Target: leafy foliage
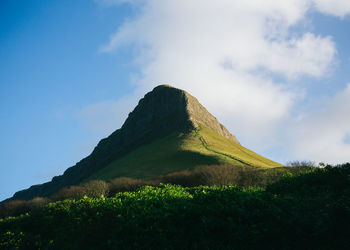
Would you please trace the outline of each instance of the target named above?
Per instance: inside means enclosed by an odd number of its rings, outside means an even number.
[[[17,216],[23,214],[46,204],[52,201],[59,201],[69,199],[79,200],[86,196],[92,198],[98,198],[102,196],[107,197],[111,197],[120,192],[134,191],[143,186],[157,186],[161,183],[180,185],[184,187],[193,187],[202,185],[207,186],[213,186],[234,185],[244,187],[256,186],[260,187],[264,187],[268,184],[278,181],[281,177],[292,176],[307,172],[316,170],[316,168],[305,166],[294,167],[266,168],[262,168],[250,166],[200,166],[191,171],[186,170],[165,175],[158,179],[149,181],[144,181],[126,177],[117,178],[107,182],[100,180],[94,180],[86,182],[78,186],[72,186],[62,189],[58,192],[48,198],[38,197],[28,201],[18,200],[11,201],[0,204],[0,218],[12,216]]]
[[[17,200],[2,204],[0,204],[0,218],[19,215],[28,212],[52,201],[57,201],[69,199],[79,200],[86,196],[92,198],[98,198],[102,196],[107,197],[111,197],[120,192],[130,191],[134,191],[143,186],[157,186],[161,183],[180,185],[184,187],[193,187],[203,185],[210,186],[214,185],[218,186],[229,185],[234,185],[244,187],[256,186],[263,187],[278,180],[282,177],[289,176],[293,176],[298,174],[315,170],[315,168],[304,166],[289,168],[291,167],[269,168],[262,168],[250,166],[200,166],[191,171],[186,170],[165,175],[156,180],[146,181],[125,177],[117,178],[107,182],[100,180],[94,180],[86,182],[78,186],[72,186],[62,189],[58,192],[48,198],[38,197],[28,201]]]
[[[350,242],[350,231],[348,227],[350,223],[350,163],[335,167],[328,167],[296,176],[286,175],[279,181],[264,188],[247,188],[232,186],[205,186],[186,188],[175,185],[161,185],[157,187],[145,186],[135,192],[118,193],[112,198],[85,198],[78,200],[68,200],[51,203],[28,214],[0,220],[0,249],[7,249],[208,249],[346,249]]]

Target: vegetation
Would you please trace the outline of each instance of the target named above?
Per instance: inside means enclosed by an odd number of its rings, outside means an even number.
[[[125,154],[109,156],[108,155],[115,151],[113,143],[107,140],[103,140],[95,150],[93,155],[89,156],[81,161],[74,167],[68,168],[62,176],[54,177],[51,182],[33,186],[28,189],[17,192],[13,198],[28,200],[38,196],[50,196],[59,191],[60,189],[65,188],[65,193],[83,193],[82,188],[71,188],[68,186],[83,184],[93,180],[99,180],[110,181],[116,178],[124,177],[129,178],[138,179],[146,182],[174,172],[178,172],[186,170],[192,170],[198,166],[207,165],[214,166],[219,165],[223,166],[232,165],[238,166],[268,168],[281,167],[282,165],[259,155],[237,143],[222,136],[202,125],[198,125],[197,128],[185,133],[181,132],[174,132],[166,136],[151,141],[140,146],[131,147],[130,152]],[[109,148],[104,148],[100,149],[101,146]],[[96,163],[100,161],[103,163]]]
[[[234,186],[209,187],[205,186],[186,188],[176,185],[161,185],[157,187],[145,186],[134,192],[118,193],[111,198],[85,198],[78,200],[66,200],[48,204],[27,214],[0,220],[0,249],[7,249],[347,249],[350,242],[350,231],[348,227],[350,223],[350,163],[335,167],[317,168],[302,174],[286,174],[278,181],[269,185],[265,188],[246,188]]]
[[[176,171],[191,170],[200,165],[230,165],[257,166],[266,168],[282,166],[280,164],[263,157],[243,147],[233,135],[191,95],[183,90],[164,85],[155,88],[141,99],[136,107],[128,116],[121,128],[116,130],[111,134],[99,142],[90,155],[81,160],[75,165],[70,167],[61,175],[53,177],[51,181],[38,185],[34,185],[27,189],[16,192],[12,198],[20,200],[29,200],[38,197],[44,197],[53,195],[63,188],[68,188],[73,185],[78,185],[93,180],[101,180],[108,181],[120,177],[134,178],[146,181],[152,180]],[[76,188],[66,192],[74,191],[79,192],[82,188]]]
[[[311,171],[316,168],[308,166],[292,167],[265,168],[250,166],[242,166],[238,165],[236,166],[201,166],[197,167],[192,171],[188,171],[188,170],[172,173],[161,177],[160,182],[180,185],[186,187],[192,187],[202,185],[212,186],[213,185],[219,186],[228,185],[234,185],[244,187],[252,187],[250,186],[265,187],[269,184],[278,181],[284,175],[292,176]]]
[[[107,181],[119,177],[127,177],[148,180],[157,178],[161,175],[165,175],[173,172],[193,169],[197,166],[202,165],[228,165],[257,166],[266,168],[283,166],[280,164],[272,161],[259,155],[248,149],[222,136],[203,126],[199,126],[198,129],[186,134],[177,132],[146,145],[140,147],[123,157],[111,163],[97,172],[91,175],[87,180],[101,179]]]
[[[252,187],[250,186],[264,187],[268,184],[275,182],[283,176],[292,176],[314,170],[316,168],[309,166],[288,167],[268,168],[264,168],[248,166],[218,166],[200,166],[191,171],[187,170],[171,173],[154,180],[147,181],[124,177],[113,179],[107,182],[100,180],[93,180],[86,182],[79,186],[72,186],[64,188],[51,196],[46,198],[38,197],[28,201],[18,200],[14,200],[0,205],[0,218],[11,216],[17,216],[29,212],[37,207],[48,203],[51,201],[58,201],[68,199],[73,199],[77,200],[86,196],[92,198],[98,198],[102,196],[107,197],[111,197],[120,192],[130,191],[134,191],[143,186],[157,186],[162,183],[180,185],[184,187],[193,187],[202,185],[207,186],[213,186],[234,185],[244,187]]]

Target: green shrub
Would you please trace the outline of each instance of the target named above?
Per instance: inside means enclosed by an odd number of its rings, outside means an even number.
[[[193,187],[203,185],[213,186],[234,185],[245,187],[255,186],[264,187],[279,180],[281,177],[294,176],[304,173],[312,172],[320,169],[308,166],[283,167],[267,169],[249,166],[200,166],[191,171],[186,170],[169,174],[161,177],[159,180],[144,181],[125,177],[117,178],[108,182],[97,180],[90,181],[79,186],[72,186],[61,189],[60,191],[48,198],[38,197],[30,201],[18,201],[12,202],[6,205],[0,205],[0,217],[16,216],[20,214],[25,213],[47,204],[50,200],[57,201],[68,199],[73,199],[77,200],[87,196],[93,198],[97,198],[102,196],[107,197],[112,197],[119,192],[134,191],[141,187],[146,185],[153,186],[157,186],[161,183],[166,183],[178,185],[185,187]]]
[[[232,186],[203,186],[188,188],[175,185],[161,185],[157,187],[145,186],[134,192],[119,192],[112,198],[85,198],[78,200],[67,200],[49,204],[24,216],[0,220],[0,249],[154,249],[348,249],[350,241],[350,163],[332,168],[318,169],[306,173],[285,177],[265,188],[247,188]]]

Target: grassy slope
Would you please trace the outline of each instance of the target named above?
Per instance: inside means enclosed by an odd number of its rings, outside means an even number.
[[[201,144],[207,149],[211,151],[226,157],[230,159],[235,160],[233,163],[237,162],[237,161],[244,165],[251,165],[265,167],[278,167],[283,165],[268,159],[244,147],[225,138],[203,126],[199,130],[197,134],[203,143]]]
[[[281,165],[257,154],[221,136],[201,125],[198,131],[193,131],[189,134],[175,133],[146,145],[140,147],[123,157],[113,162],[90,177],[89,180],[96,179],[100,179],[107,180],[123,176],[148,180],[155,178],[161,175],[186,169],[192,169],[199,165],[252,165],[264,167],[276,167]]]

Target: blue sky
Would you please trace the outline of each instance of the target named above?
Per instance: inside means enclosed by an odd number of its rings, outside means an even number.
[[[0,4],[0,113],[1,117],[0,144],[0,200],[11,196],[14,192],[32,185],[48,181],[90,153],[99,140],[119,128],[140,97],[157,85],[167,83],[186,90],[196,97],[248,148],[281,163],[297,159],[340,163],[348,160],[350,153],[350,118],[348,114],[350,107],[350,16],[350,3],[346,0],[303,0],[267,1],[255,0],[245,3],[241,1],[129,0],[67,0],[33,1],[3,0]]]

